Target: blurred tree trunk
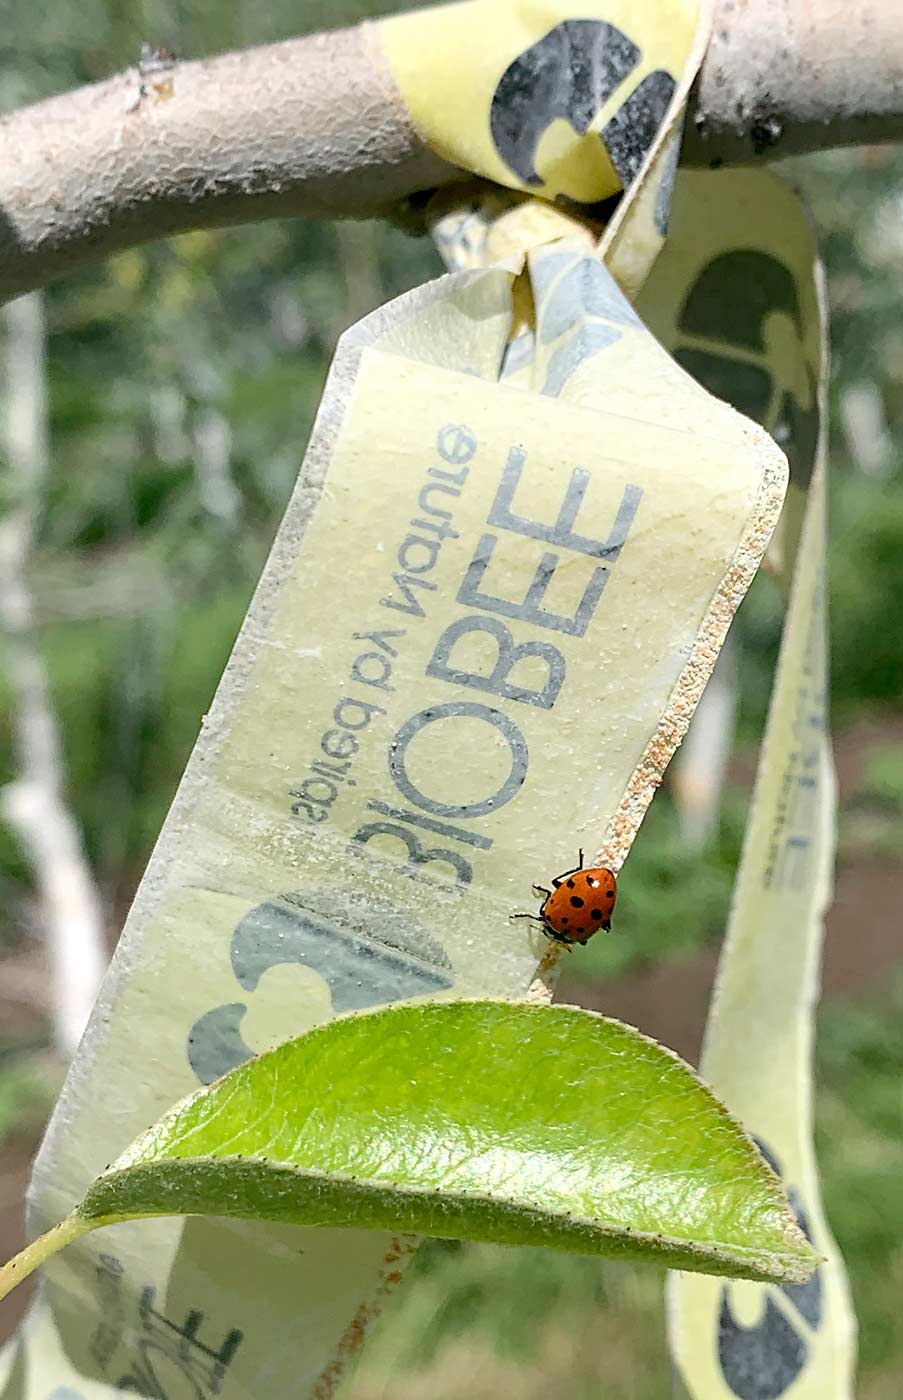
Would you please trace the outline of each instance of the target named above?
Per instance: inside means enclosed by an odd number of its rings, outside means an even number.
[[[6,419],[7,493],[0,525],[0,637],[5,655],[18,774],[0,793],[0,813],[14,830],[33,869],[39,904],[39,917],[50,955],[55,1039],[61,1053],[71,1058],[87,1022],[106,965],[101,902],[83,847],[79,828],[65,801],[61,743],[46,674],[33,628],[33,604],[27,574],[37,529],[48,462],[44,307],[41,293],[34,293],[11,303],[5,310],[6,350]]]
[[[858,468],[869,476],[882,477],[889,474],[894,464],[895,451],[893,438],[889,432],[880,390],[874,380],[862,380],[844,387],[840,399],[840,417],[849,454]]]
[[[672,773],[672,788],[684,843],[690,851],[702,851],[717,835],[723,789],[734,730],[737,691],[738,645],[733,633],[729,633],[718,657],[714,670],[695,711],[688,732],[675,757]]]

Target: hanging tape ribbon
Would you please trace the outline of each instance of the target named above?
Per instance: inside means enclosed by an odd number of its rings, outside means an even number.
[[[797,196],[776,177],[757,172],[681,175],[675,195],[674,232],[641,294],[639,308],[684,368],[767,424],[789,454],[790,486],[776,554],[788,599],[781,651],[746,837],[701,1065],[702,1074],[758,1140],[767,1158],[782,1176],[801,1225],[825,1259],[810,1283],[784,1288],[674,1275],[669,1286],[670,1345],[689,1397],[698,1400],[844,1400],[852,1397],[855,1327],[843,1265],[823,1217],[812,1140],[812,1038],[824,915],[830,900],[834,839],[834,779],[826,727],[827,695],[824,403],[826,359],[821,275],[809,221]]]
[[[353,327],[341,340],[301,476],[231,661],[144,880],[37,1166],[32,1194],[32,1228],[60,1217],[123,1144],[179,1096],[267,1045],[346,1010],[415,996],[522,995],[535,973],[536,948],[509,920],[547,865],[568,864],[581,841],[619,866],[709,674],[726,629],[770,536],[783,498],[783,465],[768,438],[704,391],[661,349],[611,278],[635,295],[662,247],[682,101],[705,43],[707,16],[680,5],[666,24],[657,5],[484,4],[480,1],[396,19],[372,30],[422,131],[432,110],[446,134],[433,142],[459,164],[527,191],[564,196],[597,219],[620,186],[629,186],[605,232],[606,270],[580,220],[531,203],[514,212],[504,235],[483,204],[445,212],[435,227],[447,254],[472,268],[409,294]],[[261,1394],[328,1394],[409,1245],[378,1232],[297,1230],[231,1222],[161,1220],[120,1226],[54,1260],[43,1300],[11,1360],[4,1400],[85,1400],[129,1393],[258,1400]],[[563,64],[577,76],[563,112],[534,75]],[[493,267],[454,233],[484,223],[484,253],[504,262]],[[449,71],[457,97],[439,96]]]

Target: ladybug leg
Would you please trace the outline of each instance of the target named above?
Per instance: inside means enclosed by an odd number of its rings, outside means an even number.
[[[530,920],[541,925],[544,931],[548,931],[544,920],[537,915],[532,913],[522,912],[517,912],[508,916],[512,919],[525,919]]]
[[[582,870],[584,867],[584,852],[583,848],[579,848],[578,852],[579,862],[578,869]]]
[[[601,924],[601,928],[605,931],[610,932],[612,927],[610,918]]]
[[[577,867],[564,873],[552,881],[553,887],[557,889],[563,884],[572,876],[580,872],[581,867]]]
[[[547,938],[557,944],[570,950],[572,949],[571,940],[565,938],[553,930],[543,921],[543,930]]]
[[[535,883],[532,887],[532,891],[537,898],[543,896],[547,898],[551,896],[551,891]]]

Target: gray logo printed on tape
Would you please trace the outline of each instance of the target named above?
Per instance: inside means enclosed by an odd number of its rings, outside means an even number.
[[[766,1294],[762,1320],[748,1328],[737,1321],[730,1304],[730,1285],[722,1288],[719,1319],[718,1356],[724,1380],[738,1400],[780,1400],[805,1368],[809,1353],[809,1343],[788,1315]],[[815,1331],[820,1327],[822,1319],[822,1287],[819,1269],[805,1284],[783,1285],[780,1291],[800,1317]],[[791,1186],[788,1196],[800,1227],[812,1242],[811,1230],[797,1190]],[[774,1155],[760,1140],[756,1140],[761,1152],[776,1173],[782,1175]]]
[[[329,889],[279,897],[256,906],[234,928],[231,945],[231,966],[241,987],[253,994],[266,970],[281,964],[297,963],[315,970],[329,986],[335,1015],[442,991],[452,987],[451,963],[438,943],[423,927],[415,926],[410,913],[356,892]],[[192,1069],[202,1083],[210,1083],[255,1054],[242,1039],[241,1026],[248,1004],[237,1002],[218,1006],[197,1020],[188,1035],[187,1052]]]

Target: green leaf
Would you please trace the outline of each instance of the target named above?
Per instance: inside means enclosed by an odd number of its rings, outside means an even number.
[[[388,1009],[336,1020],[249,1062],[177,1106],[133,1145],[89,1190],[80,1213],[94,1219],[177,1213],[237,1215],[310,1224],[402,1229],[419,1233],[640,1256],[678,1267],[782,1279],[808,1277],[815,1257],[794,1221],[779,1183],[742,1130],[686,1064],[628,1026],[574,1008],[459,1001]]]
[[[183,1214],[222,1215],[315,1225],[379,1228],[637,1258],[678,1268],[784,1282],[803,1281],[818,1259],[796,1224],[779,1182],[744,1132],[689,1067],[673,1054],[626,1025],[574,1008],[483,1001],[408,1005],[340,1018],[267,1052],[181,1102],[143,1135],[93,1183],[60,1244],[84,1230],[134,1217]]]

